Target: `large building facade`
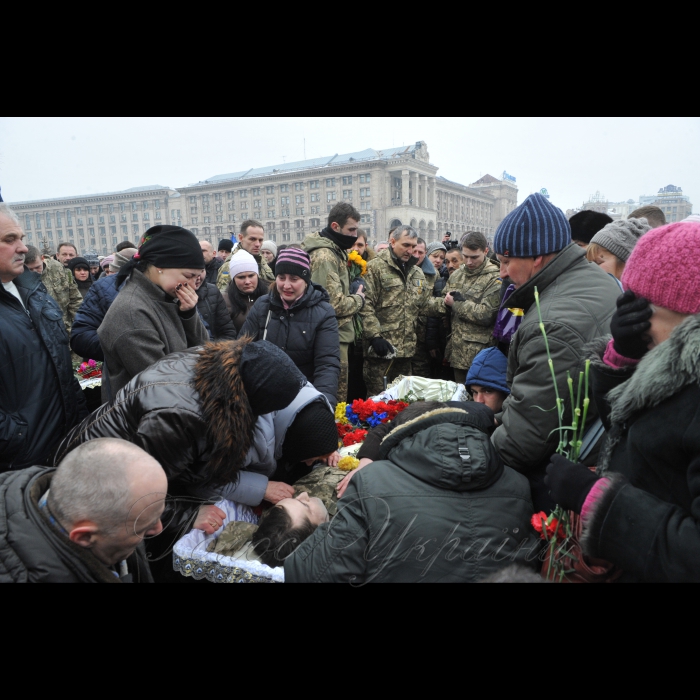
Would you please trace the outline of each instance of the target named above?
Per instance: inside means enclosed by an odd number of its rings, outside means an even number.
[[[157,186],[107,194],[10,204],[23,221],[29,244],[54,250],[60,241],[74,243],[80,254],[109,254],[120,241],[129,240],[135,242],[151,225],[174,224],[190,229],[201,239],[215,243],[238,233],[241,222],[255,218],[264,224],[267,238],[279,244],[300,242],[310,233],[324,227],[330,210],[340,201],[351,202],[360,212],[363,226],[372,241],[386,240],[389,229],[400,224],[412,224],[428,242],[440,239],[448,230],[457,238],[469,231],[480,231],[491,240],[500,221],[517,206],[518,189],[515,179],[504,174],[502,181],[488,175],[468,187],[437,176],[438,168],[431,164],[426,143],[419,142],[413,146],[379,151],[373,150],[220,175],[187,187],[175,189]]]

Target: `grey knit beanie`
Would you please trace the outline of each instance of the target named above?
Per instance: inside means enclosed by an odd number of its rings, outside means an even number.
[[[128,248],[123,250],[119,253],[115,253],[113,261],[109,263],[110,272],[117,274],[123,266],[131,260],[138,251],[137,249]]]
[[[440,242],[433,242],[427,246],[427,251],[426,255],[428,256],[432,255],[435,251],[441,250],[447,253],[447,249],[446,249],[445,245]]]
[[[278,249],[276,244],[272,241],[266,241],[262,244],[261,250],[272,252],[272,253],[276,259],[278,253]]]
[[[608,225],[592,238],[591,244],[596,244],[606,249],[613,254],[621,261],[626,263],[629,259],[640,238],[652,229],[645,219],[629,219],[618,221]]]

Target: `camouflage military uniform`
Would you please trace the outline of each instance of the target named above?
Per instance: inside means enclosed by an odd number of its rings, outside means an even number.
[[[330,297],[330,302],[336,313],[339,328],[341,363],[338,394],[338,402],[346,402],[348,393],[349,351],[350,345],[355,342],[355,333],[353,318],[363,307],[363,299],[358,295],[350,295],[350,281],[348,265],[348,253],[342,250],[331,240],[315,233],[306,238],[301,247],[310,255],[312,269],[312,281],[325,288]]]
[[[408,376],[412,375],[412,360],[415,354],[417,341],[416,330],[418,316],[431,292],[421,269],[415,265],[414,257],[403,270],[392,251],[388,249],[380,253],[368,266],[366,278],[367,286],[366,304],[361,314],[364,326],[365,358],[364,375],[369,397],[383,392],[383,380],[389,370],[389,381],[400,375]],[[369,342],[380,337],[392,344],[396,350],[397,356],[395,360],[385,360],[377,357]]]
[[[217,286],[220,291],[225,292],[228,288],[230,281],[230,270],[229,265],[233,256],[242,250],[240,244],[236,245],[219,270],[217,281]],[[260,255],[254,256],[259,268],[259,275],[261,279],[270,282],[275,281],[275,276],[265,259]]]
[[[452,308],[451,364],[455,371],[455,379],[462,384],[477,354],[486,348],[494,345],[493,332],[500,304],[501,282],[499,278],[499,268],[486,259],[482,266],[472,272],[464,265],[452,275],[445,289],[444,296],[451,292],[460,292],[467,301],[455,302]],[[426,308],[429,316],[445,315],[451,311],[445,304],[443,299],[430,299]]]
[[[47,257],[44,262],[44,271],[42,275],[42,281],[51,297],[55,299],[61,309],[65,326],[69,336],[77,313],[83,300],[72,273],[59,262]]]
[[[417,319],[416,332],[417,340],[416,351],[412,363],[413,375],[421,377],[430,378],[431,374],[430,369],[430,357],[426,345],[427,323],[427,316],[422,315]],[[424,274],[430,295],[432,296],[437,278],[437,274],[426,274],[424,270]]]

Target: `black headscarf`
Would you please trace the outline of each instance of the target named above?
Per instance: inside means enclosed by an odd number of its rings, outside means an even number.
[[[357,238],[339,233],[335,232],[330,226],[320,232],[321,236],[332,241],[343,251],[347,251],[353,248],[357,241]]]
[[[199,241],[193,233],[181,227],[169,226],[157,226],[148,230],[141,240],[138,252],[131,261],[121,268],[118,275],[118,280],[124,280],[131,276],[132,271],[142,262],[166,269],[182,269],[205,270],[205,264],[202,250]]]

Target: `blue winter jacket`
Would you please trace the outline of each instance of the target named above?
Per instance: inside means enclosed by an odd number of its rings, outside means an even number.
[[[116,298],[119,291],[116,285],[117,275],[100,278],[91,287],[76,315],[72,330],[70,344],[72,349],[76,354],[85,359],[93,359],[97,361],[104,361],[104,356],[97,333],[109,309]]]

